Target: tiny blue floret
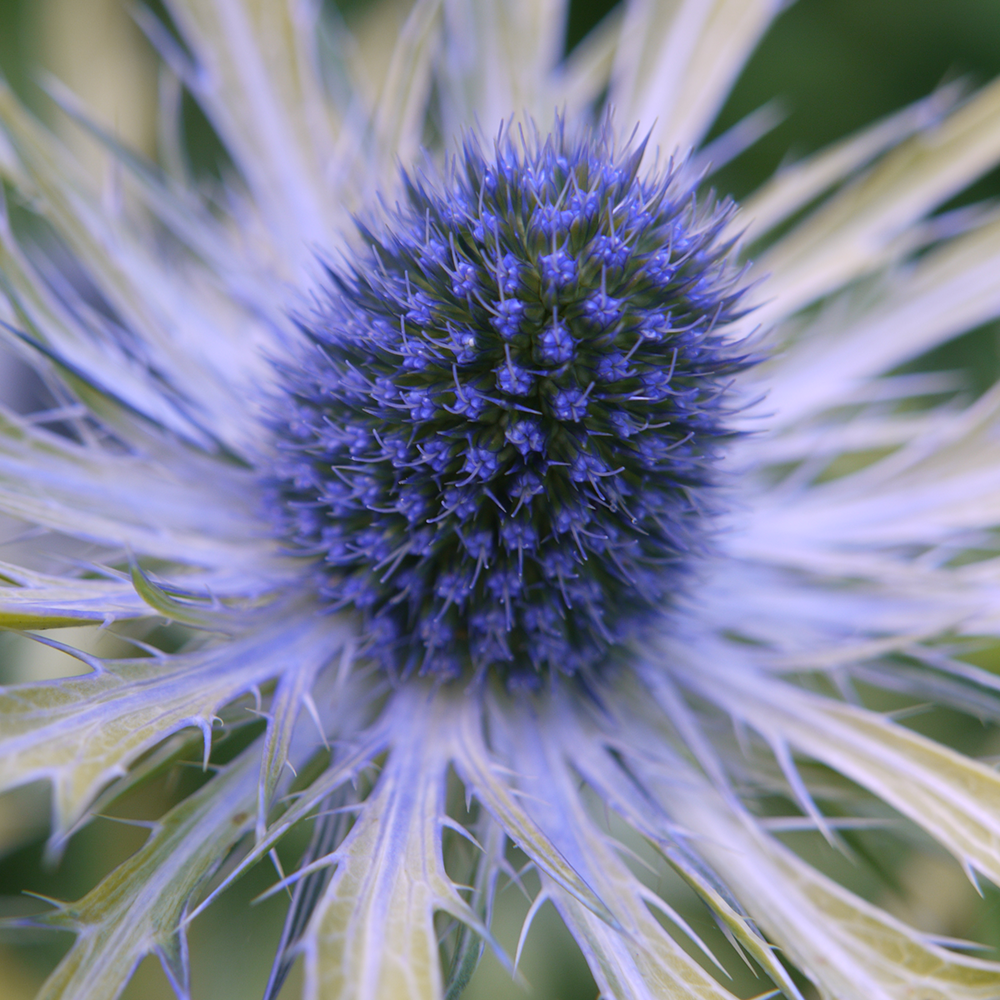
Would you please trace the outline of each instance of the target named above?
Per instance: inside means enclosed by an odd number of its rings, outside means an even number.
[[[520,331],[521,318],[525,312],[525,303],[515,298],[509,298],[496,304],[496,311],[491,320],[493,326],[504,340],[513,340]]]
[[[541,254],[538,261],[540,267],[543,283],[553,289],[561,290],[572,284],[576,277],[577,271],[576,261],[564,250],[559,249],[550,254]]]
[[[551,324],[543,330],[539,338],[539,354],[542,361],[552,364],[561,364],[572,359],[574,352],[574,345],[572,335],[565,324],[554,318]]]
[[[549,138],[500,136],[490,156],[471,138],[437,183],[405,176],[402,204],[360,230],[369,249],[330,269],[331,281],[314,312],[298,320],[310,346],[298,366],[281,370],[286,396],[274,418],[282,454],[271,478],[277,524],[293,551],[316,562],[317,593],[330,607],[356,610],[375,656],[394,677],[417,673],[500,677],[512,690],[530,688],[551,672],[597,674],[627,653],[628,645],[675,602],[693,558],[709,538],[718,448],[730,434],[725,390],[732,374],[746,364],[724,332],[738,314],[742,289],[723,234],[732,210],[696,198],[677,170],[641,176],[642,147],[616,149],[607,129],[570,138],[559,121]]]

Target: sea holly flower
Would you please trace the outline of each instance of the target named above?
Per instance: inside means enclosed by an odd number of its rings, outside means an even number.
[[[739,268],[725,265],[732,245],[720,239],[732,209],[699,205],[676,168],[640,177],[645,147],[615,149],[609,125],[571,138],[558,120],[551,136],[517,140],[504,132],[488,154],[471,138],[436,188],[409,179],[407,202],[383,218],[383,231],[365,230],[370,249],[352,256],[310,312],[298,318],[308,344],[297,361],[286,362],[270,431],[280,454],[271,503],[277,532],[293,550],[314,557],[331,522],[358,540],[351,559],[324,560],[322,590],[364,611],[363,635],[379,617],[392,618],[391,643],[370,650],[391,676],[436,675],[442,635],[479,683],[490,673],[521,686],[541,687],[553,672],[602,674],[616,649],[659,619],[681,588],[680,575],[707,529],[719,442],[727,438],[725,385],[746,362],[723,332],[739,314]],[[628,230],[635,264],[610,280],[621,302],[611,321],[594,322],[593,302],[611,303],[605,265],[576,266],[634,210],[643,205],[644,226]],[[651,279],[641,263],[668,244],[679,227],[689,234],[692,249],[667,284]],[[562,201],[569,187],[584,188],[594,209],[534,236],[534,217]],[[475,357],[449,339],[443,349],[409,305],[419,295],[426,313],[455,328],[477,331]],[[557,551],[592,598],[577,600],[546,585],[544,566]],[[354,370],[396,385],[384,403],[358,392],[348,376]],[[449,461],[399,461],[399,448],[417,455],[424,442],[449,442]],[[650,337],[649,326],[663,330],[662,303],[670,302],[688,338]],[[598,382],[604,359],[615,353],[630,356],[629,378]],[[428,240],[450,244],[452,264],[420,266]],[[498,600],[503,607],[502,639],[481,633],[483,617]],[[514,257],[523,298],[503,298],[503,284]],[[492,322],[491,309],[516,304],[517,328]],[[430,551],[410,552],[412,535],[434,525]],[[494,545],[489,562],[465,541],[486,534]],[[470,581],[460,599],[439,581],[457,574]],[[479,291],[475,297],[454,285],[453,273],[463,272]],[[558,514],[566,506],[579,512],[571,531],[563,531]],[[325,490],[330,482],[350,485],[350,501]],[[344,423],[352,430],[338,446],[328,428]],[[297,512],[310,508],[318,518],[304,530]],[[473,206],[465,220],[453,218],[455,204]],[[633,429],[627,442],[615,430],[623,420]],[[484,215],[494,223],[477,236]],[[654,585],[638,591],[640,577]],[[398,443],[388,455],[383,440]],[[529,503],[540,492],[548,503]]]
[[[307,998],[456,997],[486,946],[512,964],[489,924],[501,880],[536,888],[529,916],[550,901],[581,947],[603,996],[725,1000],[733,994],[677,941],[695,934],[628,862],[630,837],[678,872],[756,967],[788,998],[801,997],[790,966],[836,1000],[982,1000],[1000,994],[1000,965],[936,942],[831,879],[775,836],[782,829],[815,829],[837,845],[839,827],[893,812],[937,840],[972,875],[1000,882],[1000,779],[993,770],[864,705],[877,689],[996,720],[997,680],[970,662],[970,644],[997,641],[998,388],[974,398],[952,377],[926,370],[930,351],[999,315],[1000,224],[989,210],[942,222],[936,210],[1000,160],[1000,88],[942,93],[782,172],[740,208],[711,197],[699,148],[737,70],[780,3],[690,0],[668,8],[635,0],[569,56],[562,55],[563,3],[476,5],[418,0],[397,42],[377,103],[366,112],[341,28],[324,65],[299,4],[168,0],[176,34],[146,19],[167,65],[207,113],[233,164],[217,192],[114,148],[123,196],[111,212],[59,142],[0,89],[4,190],[46,222],[44,241],[5,213],[0,226],[3,337],[54,388],[56,407],[28,415],[2,411],[0,512],[28,529],[1,568],[0,622],[74,651],[88,671],[64,680],[15,684],[0,692],[0,789],[44,778],[53,788],[53,856],[85,821],[170,764],[203,758],[205,783],[153,822],[144,845],[84,896],[24,920],[77,935],[41,993],[66,1000],[116,998],[143,957],[156,954],[179,996],[189,995],[186,938],[191,919],[300,825],[313,832],[297,868],[277,877],[293,898],[266,996],[275,997],[293,960],[303,958]],[[103,659],[58,642],[59,626],[99,625],[136,644],[134,657]]]

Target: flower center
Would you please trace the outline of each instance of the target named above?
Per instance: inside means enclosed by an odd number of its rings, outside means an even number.
[[[297,370],[285,373],[289,407],[277,426],[283,457],[276,479],[282,528],[296,550],[319,559],[323,599],[361,612],[378,657],[398,676],[421,671],[443,676],[495,670],[512,686],[536,683],[545,673],[595,670],[671,604],[690,559],[705,543],[715,454],[727,431],[722,397],[728,377],[745,363],[720,331],[736,315],[741,289],[721,236],[729,209],[700,205],[675,171],[643,179],[638,172],[643,149],[616,150],[603,132],[571,141],[560,124],[545,141],[499,140],[491,158],[470,140],[440,185],[405,177],[406,201],[362,234],[372,249],[332,272],[325,299],[301,324],[311,345]]]

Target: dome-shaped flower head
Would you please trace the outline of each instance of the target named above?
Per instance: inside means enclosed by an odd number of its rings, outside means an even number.
[[[617,651],[673,603],[689,564],[707,551],[718,448],[727,435],[725,392],[742,360],[726,334],[736,316],[741,288],[723,234],[732,211],[702,204],[672,166],[660,174],[642,170],[644,147],[615,149],[612,126],[570,137],[558,120],[551,135],[517,140],[505,131],[489,154],[472,138],[437,183],[406,178],[404,202],[363,233],[365,250],[332,272],[315,310],[299,319],[308,347],[281,367],[288,399],[273,423],[280,452],[273,509],[294,550],[324,556],[316,586],[334,606],[363,611],[362,633],[378,637],[373,653],[393,675],[493,672],[515,686],[541,686],[550,672],[602,671]]]
[[[630,1],[576,50],[563,54],[564,2],[416,2],[387,62],[328,24],[323,45],[305,6],[291,0],[165,0],[166,26],[141,15],[164,60],[164,93],[187,89],[229,154],[221,181],[194,181],[184,172],[182,135],[152,164],[110,143],[120,197],[107,199],[60,142],[0,87],[0,174],[13,211],[0,215],[0,329],[11,356],[39,371],[54,399],[34,413],[0,409],[0,503],[5,541],[0,624],[78,658],[74,677],[21,679],[0,689],[0,791],[43,780],[52,787],[52,860],[88,821],[158,802],[136,851],[77,900],[28,906],[13,922],[69,930],[76,937],[41,989],[45,1000],[115,1000],[145,956],[156,955],[180,998],[212,989],[189,972],[187,937],[231,883],[269,856],[292,900],[264,995],[274,1000],[300,958],[306,1000],[457,998],[486,947],[513,971],[521,952],[492,922],[498,891],[510,882],[530,895],[525,925],[550,901],[583,953],[602,997],[733,1000],[743,988],[720,971],[739,953],[784,997],[832,1000],[987,1000],[1000,995],[1000,965],[910,926],[825,873],[844,838],[886,819],[907,843],[922,829],[969,874],[1000,883],[1000,779],[992,768],[920,733],[898,709],[929,702],[993,723],[1000,718],[996,676],[975,663],[999,641],[1000,391],[935,368],[948,341],[1000,317],[1000,224],[994,210],[938,212],[1000,159],[1000,84],[970,94],[951,88],[779,173],[739,208],[706,189],[710,161],[736,153],[751,127],[702,143],[741,64],[781,4],[767,0]],[[202,778],[161,794],[125,795],[197,764]],[[679,883],[715,917],[721,932],[685,918]],[[387,66],[373,104],[365,67]]]

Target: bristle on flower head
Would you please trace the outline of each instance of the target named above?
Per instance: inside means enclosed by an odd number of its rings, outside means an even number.
[[[471,138],[439,184],[404,177],[406,197],[378,226],[361,226],[371,250],[334,270],[322,306],[301,322],[312,348],[298,369],[284,372],[290,403],[279,428],[283,458],[277,477],[281,525],[298,551],[322,558],[321,591],[332,606],[359,609],[380,657],[394,673],[427,672],[445,676],[495,669],[510,686],[533,685],[546,671],[594,670],[672,602],[691,555],[705,546],[716,447],[727,432],[723,396],[728,376],[745,363],[722,331],[735,316],[742,289],[720,234],[729,218],[728,206],[700,206],[676,169],[641,178],[642,146],[617,151],[604,131],[571,139],[560,122],[548,139],[500,136],[491,157]]]

